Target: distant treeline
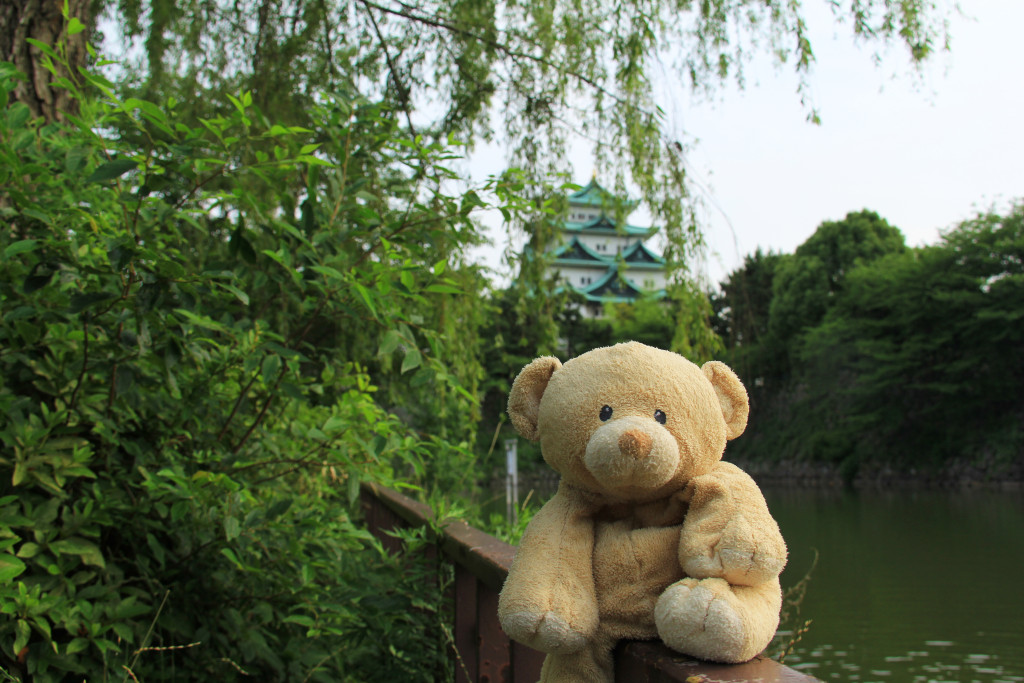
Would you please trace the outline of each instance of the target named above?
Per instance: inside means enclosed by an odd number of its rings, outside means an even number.
[[[1024,369],[1024,204],[1017,203],[1004,215],[982,214],[943,234],[938,244],[909,249],[901,232],[871,210],[851,213],[839,222],[826,222],[792,254],[755,252],[711,294],[713,326],[726,345],[722,356],[743,378],[751,394],[752,412],[747,435],[730,445],[730,457],[747,460],[812,461],[834,465],[849,480],[863,467],[937,471],[963,461],[982,463],[992,476],[1020,467],[1024,430],[1020,387]]]

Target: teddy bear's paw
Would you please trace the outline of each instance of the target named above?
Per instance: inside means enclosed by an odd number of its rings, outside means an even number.
[[[737,543],[732,547],[717,546],[705,554],[692,556],[683,565],[684,571],[691,576],[706,578],[722,578],[732,585],[758,585],[778,576],[786,564],[786,557],[764,553],[754,544]]]
[[[659,635],[668,646],[680,652],[702,659],[732,663],[746,660],[749,636],[731,588],[725,580],[714,578],[701,580],[688,578],[671,585],[659,598],[655,610],[655,621]]]
[[[542,613],[532,612],[516,612],[503,615],[501,620],[502,628],[510,638],[546,653],[571,654],[583,649],[587,642],[586,636],[573,628],[563,619],[552,611]]]
[[[772,543],[769,537],[761,538],[751,526],[741,521],[733,520],[719,534],[697,534],[690,530],[684,531],[682,543],[688,557],[683,564],[684,571],[691,577],[706,578],[722,578],[732,585],[754,586],[767,582],[780,574],[786,563],[786,554],[784,544]]]

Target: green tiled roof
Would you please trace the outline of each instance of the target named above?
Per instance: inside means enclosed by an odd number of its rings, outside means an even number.
[[[570,205],[581,206],[599,207],[606,206],[613,206],[619,201],[621,206],[631,209],[638,203],[636,201],[630,200],[621,201],[599,184],[596,179],[592,179],[588,184],[579,190],[569,195],[568,200]]]
[[[597,253],[580,241],[576,236],[571,241],[561,246],[554,251],[554,256],[557,261],[568,261],[588,263],[594,263],[602,265],[606,265],[609,261],[609,259]]]
[[[614,201],[614,196],[606,190],[594,178],[585,187],[569,195],[569,204],[595,206],[599,207],[603,205]]]
[[[617,268],[613,264],[603,276],[594,283],[584,288],[578,287],[569,283],[569,287],[583,295],[588,302],[604,302],[621,303],[633,301],[644,296],[653,296],[659,299],[664,298],[666,294],[664,289],[651,292],[639,289],[626,279],[619,276]]]
[[[632,267],[653,267],[662,268],[666,265],[664,258],[656,254],[650,250],[641,242],[636,242],[624,252],[622,256],[624,261]]]
[[[606,216],[603,215],[588,222],[564,221],[563,226],[566,231],[593,234],[621,234],[615,222]],[[646,228],[623,223],[622,228],[622,234],[640,236],[649,236],[657,232],[657,228]]]

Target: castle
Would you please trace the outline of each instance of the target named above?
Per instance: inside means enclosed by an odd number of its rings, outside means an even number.
[[[561,226],[562,242],[554,251],[550,269],[557,272],[560,281],[583,296],[585,302],[579,311],[586,317],[602,316],[604,303],[631,302],[643,296],[664,297],[666,280],[664,258],[644,243],[659,231],[655,226],[647,228],[628,224],[625,219],[635,208],[637,202],[627,201],[620,204],[625,210],[619,223],[608,214],[615,214],[616,198],[592,179],[589,184],[568,197],[568,213]]]

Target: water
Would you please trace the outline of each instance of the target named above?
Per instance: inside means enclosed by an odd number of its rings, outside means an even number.
[[[930,491],[904,492],[867,492],[767,489],[765,494],[790,548],[790,563],[782,577],[784,587],[797,583],[812,565],[816,548],[819,558],[810,580],[797,625],[809,619],[813,622],[785,663],[824,680],[851,681],[993,683],[1024,680],[1024,494],[987,492],[957,493]]]
[[[798,617],[790,626],[813,621],[784,662],[822,680],[891,683],[1024,683],[1024,492],[856,491],[765,488],[764,494],[789,546],[790,560],[782,579],[784,588],[798,583],[818,556]],[[546,499],[554,491],[537,491],[531,500]]]

